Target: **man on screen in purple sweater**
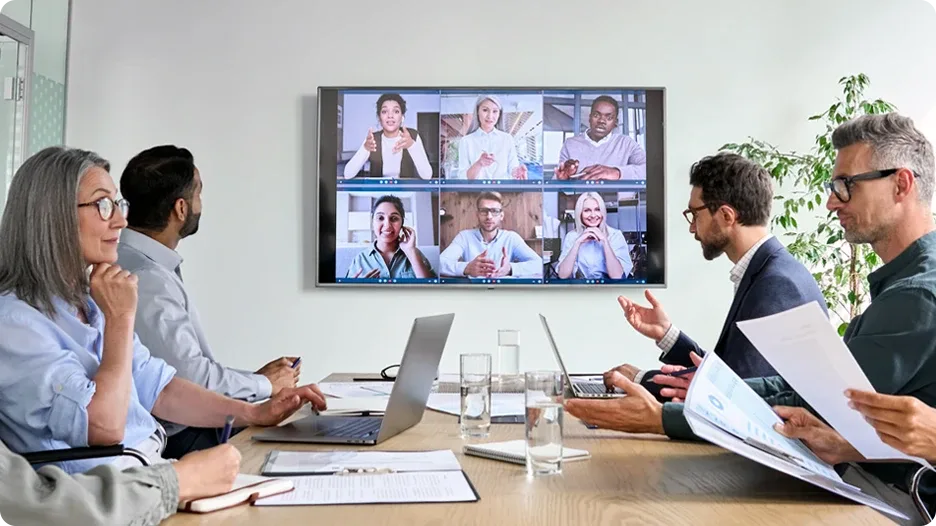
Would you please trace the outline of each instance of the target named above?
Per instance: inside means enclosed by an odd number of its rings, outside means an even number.
[[[611,133],[618,127],[619,104],[614,98],[602,94],[592,102],[589,118],[589,127],[584,134],[567,139],[561,148],[558,165],[555,170],[555,178],[561,180],[646,180],[646,154],[637,142],[627,135]]]

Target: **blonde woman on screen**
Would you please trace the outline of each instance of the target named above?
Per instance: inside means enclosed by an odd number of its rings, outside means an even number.
[[[458,165],[456,178],[473,180],[478,179],[527,179],[527,166],[519,161],[513,136],[497,128],[501,122],[503,110],[500,100],[495,95],[481,95],[476,101],[472,126],[473,130],[461,139],[458,146]]]
[[[630,250],[622,232],[606,224],[607,214],[605,203],[598,193],[588,192],[582,194],[577,200],[575,210],[575,230],[568,233],[563,240],[558,273],[560,279],[622,279],[628,276],[633,267],[629,252]]]

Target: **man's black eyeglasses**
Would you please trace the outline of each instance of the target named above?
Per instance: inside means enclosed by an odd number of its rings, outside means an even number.
[[[900,170],[895,168],[868,172],[851,176],[842,176],[834,177],[831,181],[824,183],[824,187],[829,191],[835,194],[838,199],[842,202],[848,202],[851,197],[851,190],[858,181],[878,179],[885,178],[898,172]],[[919,174],[913,173],[914,177],[918,177]]]

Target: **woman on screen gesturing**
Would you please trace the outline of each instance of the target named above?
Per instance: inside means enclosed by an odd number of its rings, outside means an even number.
[[[405,213],[402,201],[397,196],[385,195],[377,199],[372,209],[372,230],[375,240],[370,247],[358,254],[352,262],[346,274],[347,278],[359,278],[424,279],[436,277],[430,263],[417,247],[415,230],[404,225]]]
[[[567,234],[563,240],[558,273],[560,279],[622,279],[627,277],[633,268],[628,245],[622,232],[606,224],[607,211],[601,196],[594,192],[585,192],[577,199],[575,210],[575,229]]]
[[[366,162],[370,162],[370,176],[385,178],[413,178],[418,177],[425,180],[432,179],[432,170],[425,149],[416,129],[405,127],[406,102],[398,93],[389,93],[379,96],[376,105],[377,115],[381,129],[375,132],[370,127],[362,145],[344,167],[344,179],[351,179],[357,176],[364,166]]]

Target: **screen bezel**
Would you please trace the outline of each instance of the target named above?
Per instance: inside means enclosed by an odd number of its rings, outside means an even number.
[[[667,205],[666,200],[667,178],[666,147],[666,87],[653,87],[631,86],[578,86],[574,87],[550,86],[529,87],[519,86],[336,86],[318,86],[316,99],[315,176],[315,213],[314,288],[371,288],[411,289],[440,288],[493,289],[497,288],[518,289],[540,289],[549,290],[565,288],[583,289],[632,288],[666,288],[668,280],[667,249]],[[321,265],[321,254],[329,249],[337,255],[336,234],[323,235],[323,210],[337,210],[337,175],[331,187],[327,187],[328,181],[322,177],[323,115],[323,92],[332,92],[336,95],[343,90],[357,90],[395,92],[431,91],[508,93],[518,91],[566,91],[589,92],[612,91],[646,91],[648,100],[652,93],[660,95],[658,121],[647,115],[647,126],[658,125],[661,138],[658,145],[647,143],[647,226],[645,232],[647,236],[658,235],[662,242],[652,250],[649,242],[647,246],[647,257],[660,260],[661,264],[653,269],[659,276],[657,280],[646,279],[644,283],[630,283],[614,282],[606,284],[591,284],[554,282],[537,284],[523,283],[374,283],[370,282],[354,283],[336,283],[333,276],[330,282],[323,280],[323,269],[334,275],[334,265]],[[651,184],[651,164],[659,164],[657,170],[662,176]],[[659,210],[659,216],[651,214],[651,210]],[[651,192],[651,187],[658,187],[658,192]],[[337,127],[337,113],[333,118]]]

